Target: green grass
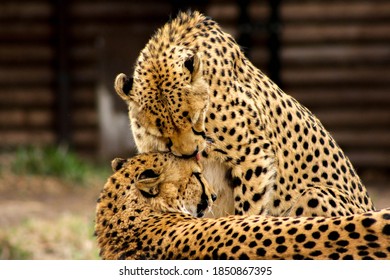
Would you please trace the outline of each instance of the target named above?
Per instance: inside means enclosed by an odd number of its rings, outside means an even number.
[[[73,189],[75,195],[81,193],[86,194],[96,188],[96,196],[111,171],[108,164],[96,164],[81,158],[75,153],[70,150],[51,146],[52,147],[22,147],[12,153],[4,153],[0,163],[2,174],[0,178],[0,190],[10,192],[9,183],[18,178],[17,191],[16,197],[26,199],[31,195],[33,201],[43,202],[36,197],[37,193],[43,197],[46,189],[54,191],[47,196],[59,196],[67,187],[80,186],[85,187],[81,190]],[[0,225],[0,259],[99,259],[95,236],[93,235],[94,229],[94,211],[88,212],[73,213],[65,209],[56,209],[53,216],[47,215],[38,216],[34,213],[30,216],[20,217],[10,225]],[[42,187],[41,191],[34,192],[35,186],[38,188]],[[57,207],[65,207],[61,205]]]
[[[32,258],[32,256],[31,252],[26,251],[17,244],[12,244],[9,240],[4,237],[0,237],[0,260],[28,260]]]
[[[75,215],[64,215],[59,217],[54,221],[38,219],[28,219],[20,224],[4,229],[0,234],[0,259],[17,260],[42,259],[79,260],[84,259],[88,260],[99,259],[96,239],[93,234],[94,230],[94,224],[92,219]]]
[[[21,147],[16,152],[15,158],[11,165],[11,170],[17,174],[28,174],[57,177],[64,180],[74,182],[84,183],[89,176],[96,175],[107,176],[109,172],[106,172],[101,168],[92,164],[82,160],[74,153],[65,148],[49,146],[50,147]]]

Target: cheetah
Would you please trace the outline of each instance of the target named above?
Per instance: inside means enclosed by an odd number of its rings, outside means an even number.
[[[217,193],[218,199],[213,208],[214,217],[219,217],[231,214],[256,214],[278,216],[340,216],[376,210],[364,186],[350,161],[318,119],[311,112],[292,97],[286,94],[247,59],[232,36],[224,32],[214,20],[196,12],[183,12],[157,31],[141,52],[135,64],[133,79],[122,73],[116,77],[114,86],[117,93],[128,105],[130,123],[137,147],[140,152],[171,152],[181,158],[197,157],[205,167],[204,174]]]
[[[262,215],[235,215],[217,218],[200,218],[204,211],[208,211],[215,198],[213,191],[203,177],[199,163],[193,159],[180,159],[170,154],[157,153],[139,154],[129,160],[115,159],[112,164],[114,173],[107,181],[100,195],[97,206],[95,230],[100,250],[100,256],[104,259],[277,259],[390,259],[390,208],[381,211],[335,217],[266,217]]]

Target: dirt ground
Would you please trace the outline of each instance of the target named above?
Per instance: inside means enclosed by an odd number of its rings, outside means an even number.
[[[99,258],[93,233],[93,224],[96,201],[105,182],[102,178],[94,179],[82,186],[74,186],[75,183],[64,182],[56,178],[28,175],[20,176],[3,171],[0,174],[0,259],[94,259]],[[378,209],[390,207],[390,186],[386,188],[369,188],[369,192],[375,204]]]
[[[93,216],[95,209],[96,199],[98,198],[100,190],[104,186],[104,181],[100,182],[94,182],[94,185],[78,187],[73,186],[56,178],[48,178],[37,176],[23,176],[9,175],[3,177],[0,183],[0,206],[2,214],[0,216],[0,227],[7,227],[16,225],[29,218],[56,219],[59,215],[70,214],[75,214],[83,216]]]
[[[96,259],[98,255],[93,230],[93,225],[96,201],[105,181],[95,182],[91,185],[83,187],[74,187],[55,178],[45,178],[37,176],[22,176],[8,175],[2,177],[0,183],[0,259]]]
[[[81,184],[74,182],[65,181],[55,177],[48,177],[33,175],[17,175],[11,172],[8,167],[10,160],[1,156],[0,161],[1,168],[0,173],[0,259],[97,259],[98,255],[93,228],[96,201],[106,179],[101,176],[90,178]]]

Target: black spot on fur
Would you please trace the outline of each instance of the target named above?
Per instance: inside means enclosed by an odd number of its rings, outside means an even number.
[[[331,240],[335,241],[336,240],[340,237],[339,233],[335,231],[333,231],[328,234],[328,239]]]
[[[386,213],[385,214],[384,213],[382,217],[384,218],[382,219],[389,220],[390,220],[390,214]]]
[[[375,223],[376,221],[375,219],[369,218],[364,218],[366,219],[362,220],[362,225],[365,227],[369,227]]]
[[[312,208],[316,208],[318,206],[319,202],[317,199],[313,198],[312,200],[311,198],[308,202],[308,206]]]
[[[279,253],[284,253],[287,249],[287,247],[283,245],[279,245],[281,246],[276,247],[276,251]]]
[[[367,241],[372,242],[377,240],[378,238],[377,236],[370,234],[368,234],[364,236],[364,239]]]
[[[245,176],[245,178],[248,182],[251,178],[253,173],[252,169],[248,169]]]
[[[297,232],[297,229],[296,228],[292,228],[288,230],[288,234],[293,235]]]
[[[384,226],[382,232],[384,235],[390,235],[390,224],[388,224]]]
[[[258,250],[257,248],[256,254],[261,257],[264,257],[266,254],[266,250],[262,249],[264,248],[259,248]]]
[[[349,224],[346,226],[345,225],[345,230],[349,232],[353,232],[355,229],[355,225],[351,223]]]
[[[315,247],[316,243],[311,241],[307,241],[309,242],[306,242],[303,246],[306,248],[310,249]]]
[[[303,211],[303,209],[304,208],[300,207],[298,209],[297,207],[296,214],[295,212],[296,216],[298,216],[302,215]]]

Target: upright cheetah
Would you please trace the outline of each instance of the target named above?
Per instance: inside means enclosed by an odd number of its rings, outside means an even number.
[[[264,214],[278,216],[338,216],[374,210],[373,203],[349,160],[320,122],[310,111],[284,92],[246,58],[233,38],[222,30],[215,21],[197,12],[181,13],[156,32],[141,52],[137,60],[132,80],[120,73],[115,80],[115,88],[120,97],[128,103],[129,115],[136,144],[140,152],[169,151],[181,158],[199,157],[205,166],[205,177],[215,187],[219,198],[214,205],[214,214],[219,217],[228,214]]]

